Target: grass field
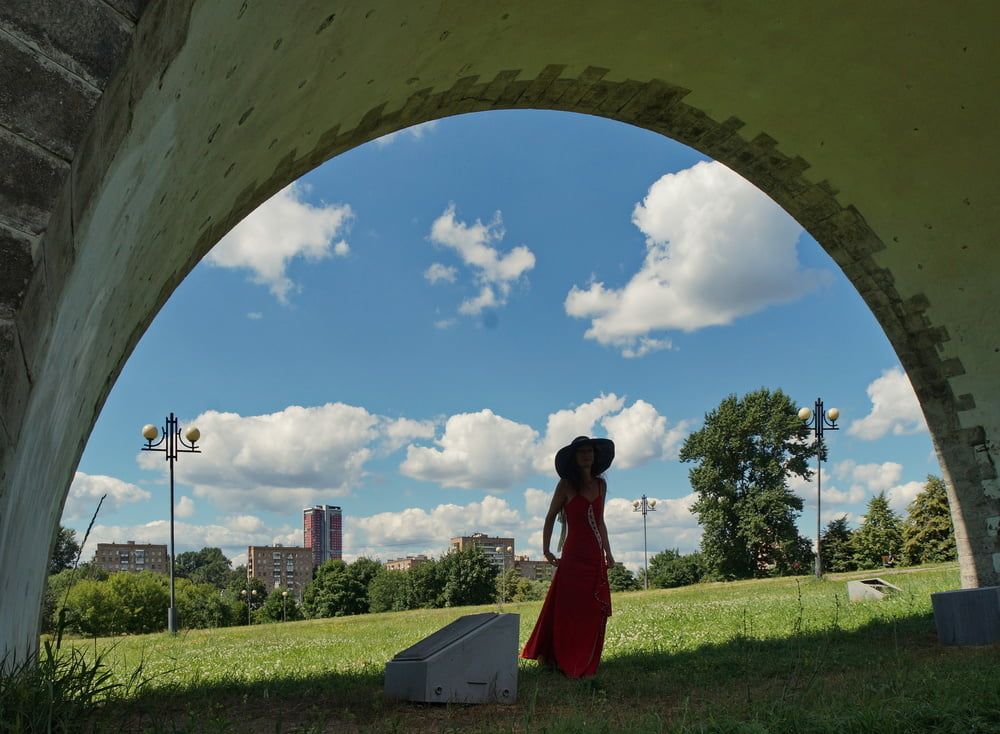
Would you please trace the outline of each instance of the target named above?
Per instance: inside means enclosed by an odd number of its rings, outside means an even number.
[[[137,697],[102,713],[101,730],[167,732],[618,732],[992,732],[1000,732],[1000,648],[943,648],[936,643],[929,593],[959,587],[954,564],[883,573],[904,591],[887,601],[848,604],[844,574],[817,581],[807,577],[717,584],[614,595],[602,666],[595,679],[574,682],[522,660],[516,705],[457,706],[403,704],[384,701],[381,689],[383,666],[392,655],[459,616],[497,606],[396,613],[184,633],[70,642],[89,651],[103,651],[122,680],[141,662],[149,681]],[[504,604],[504,610],[521,614],[521,644],[530,633],[541,604]]]

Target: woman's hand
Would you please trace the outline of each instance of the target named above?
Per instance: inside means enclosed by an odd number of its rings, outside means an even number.
[[[606,563],[608,568],[614,567],[615,563],[615,559],[609,549],[605,554],[606,558]]]
[[[558,566],[559,560],[551,551],[546,550],[542,553],[548,563],[554,566]]]

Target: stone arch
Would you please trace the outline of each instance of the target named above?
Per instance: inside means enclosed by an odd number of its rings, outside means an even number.
[[[962,98],[980,114],[1000,112],[989,94],[939,88],[934,110],[893,91],[904,110],[869,107],[870,120],[859,120],[854,105],[825,115],[817,110],[834,96],[873,105],[885,91],[879,79],[862,82],[843,66],[844,29],[855,31],[849,52],[870,65],[887,56],[907,60],[914,49],[894,12],[853,4],[854,18],[841,6],[819,20],[792,1],[738,9],[648,3],[641,18],[599,4],[565,7],[510,0],[490,16],[460,1],[396,8],[345,3],[335,12],[316,4],[282,5],[216,0],[163,0],[151,3],[136,23],[131,47],[103,92],[48,212],[43,232],[29,242],[30,266],[5,329],[0,458],[0,598],[16,601],[0,608],[0,649],[32,649],[47,552],[76,463],[105,399],[141,334],[192,266],[239,220],[278,189],[333,156],[402,127],[455,114],[493,109],[542,108],[598,115],[653,130],[690,145],[741,173],[791,213],[831,255],[867,302],[893,345],[917,392],[950,483],[964,587],[1000,582],[1000,489],[993,466],[1000,407],[986,316],[997,314],[990,294],[988,230],[968,226],[962,217],[997,223],[1000,214],[980,205],[997,187],[985,177],[963,180],[963,162],[943,161],[938,147],[919,144],[920,126],[937,131],[954,122],[976,142],[988,143],[990,133],[957,111]],[[970,14],[957,28],[984,54],[998,54],[984,24]],[[933,206],[915,175],[930,168],[954,189]],[[922,70],[962,68],[949,47],[920,59]],[[901,139],[879,159],[871,159],[872,136]],[[821,59],[833,54],[805,77],[792,61]],[[917,31],[935,28],[933,17],[908,21]],[[950,14],[944,41],[960,42]],[[887,191],[902,205],[901,217],[884,200]],[[869,49],[872,32],[885,43]]]

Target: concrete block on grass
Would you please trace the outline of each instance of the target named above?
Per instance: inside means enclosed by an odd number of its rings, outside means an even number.
[[[993,586],[933,593],[931,597],[938,637],[940,644],[962,646],[995,644],[1000,643],[1000,587]]]

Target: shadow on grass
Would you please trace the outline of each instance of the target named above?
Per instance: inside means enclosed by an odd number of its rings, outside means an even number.
[[[749,630],[722,644],[708,644],[689,651],[648,650],[606,658],[596,678],[579,681],[539,669],[534,663],[521,663],[518,704],[511,706],[443,706],[388,702],[382,696],[382,668],[373,666],[363,672],[310,674],[258,682],[226,681],[152,689],[123,706],[109,707],[101,717],[110,731],[216,732],[429,731],[658,731],[734,731],[753,721],[752,731],[916,732],[921,731],[1000,732],[1000,687],[995,684],[1000,648],[941,648],[937,643],[931,613],[913,614],[873,621],[851,631],[832,626],[822,631],[794,632],[783,638],[758,639]]]

